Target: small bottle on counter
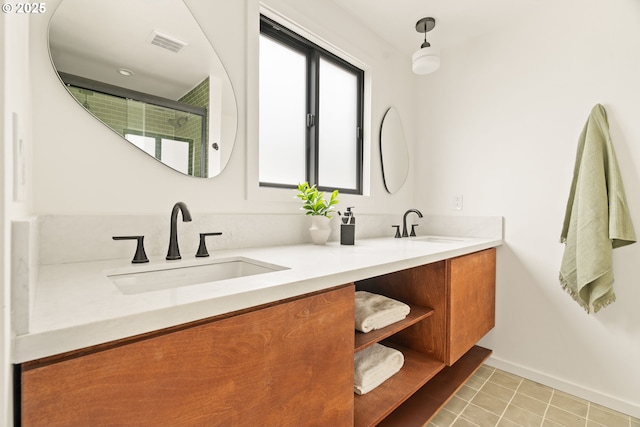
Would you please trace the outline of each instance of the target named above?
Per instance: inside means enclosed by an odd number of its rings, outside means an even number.
[[[355,245],[355,218],[352,209],[355,207],[348,207],[341,219],[340,240],[341,245]]]

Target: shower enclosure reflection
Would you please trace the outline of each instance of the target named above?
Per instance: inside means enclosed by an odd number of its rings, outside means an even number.
[[[52,16],[49,33],[50,56],[55,69],[71,95],[94,117],[149,155],[175,170],[194,177],[213,177],[223,170],[231,154],[237,129],[237,107],[230,81],[219,59],[192,14],[182,0],[164,0],[161,7],[150,8],[147,0],[63,0]]]

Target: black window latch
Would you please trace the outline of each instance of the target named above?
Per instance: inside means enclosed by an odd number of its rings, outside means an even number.
[[[315,117],[314,115],[309,113],[306,116],[307,127],[311,127],[315,125]]]

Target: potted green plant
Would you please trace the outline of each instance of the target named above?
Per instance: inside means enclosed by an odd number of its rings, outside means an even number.
[[[311,237],[314,244],[325,244],[327,241],[331,232],[330,225],[331,214],[335,211],[334,206],[339,203],[338,196],[338,190],[334,190],[331,194],[328,200],[324,198],[324,193],[318,190],[316,185],[310,186],[307,182],[298,184],[296,196],[303,202],[302,210],[304,210],[306,215],[311,216],[312,224],[310,228]]]

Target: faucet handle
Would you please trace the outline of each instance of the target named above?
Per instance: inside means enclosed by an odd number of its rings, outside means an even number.
[[[113,240],[137,240],[137,246],[135,254],[132,263],[146,263],[150,261],[148,259],[144,249],[144,236],[112,236]]]
[[[397,238],[401,238],[401,235],[399,229],[400,229],[400,225],[393,225],[391,226],[396,228],[395,235],[394,237]]]
[[[416,237],[415,228],[415,227],[419,225],[420,224],[412,224],[411,228],[410,237]]]
[[[209,254],[206,247],[205,237],[208,236],[218,235],[222,235],[222,233],[220,232],[214,232],[212,233],[200,233],[200,239],[199,246],[197,252],[195,256],[198,257],[207,257],[210,255]]]

